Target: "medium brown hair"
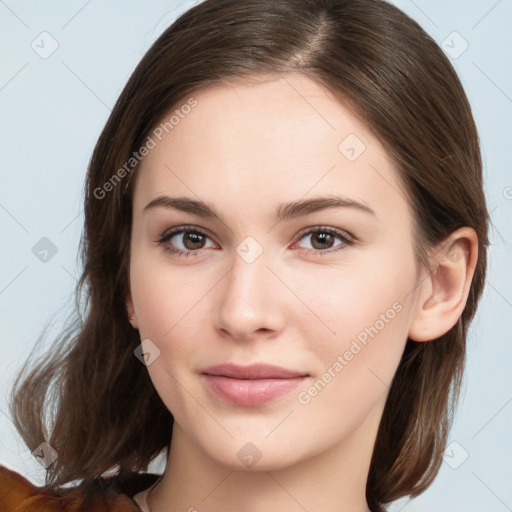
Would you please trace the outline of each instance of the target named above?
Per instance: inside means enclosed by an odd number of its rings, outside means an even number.
[[[456,325],[437,340],[420,344],[409,339],[392,384],[378,432],[366,487],[367,502],[373,511],[381,511],[386,504],[405,495],[417,496],[429,486],[439,470],[461,384],[465,358],[466,334],[485,283],[488,217],[483,189],[479,139],[468,101],[454,68],[433,39],[415,22],[397,8],[380,0],[206,0],[181,15],[154,43],[138,65],[118,99],[93,151],[85,186],[85,227],[80,247],[84,270],[76,290],[81,312],[27,376],[28,360],[19,374],[11,396],[11,412],[17,429],[31,450],[46,440],[58,453],[58,458],[47,470],[47,488],[56,488],[77,479],[86,495],[103,472],[114,469],[121,479],[131,472],[146,470],[150,461],[165,448],[169,449],[173,419],[152,385],[146,368],[133,354],[140,341],[139,333],[128,322],[126,307],[132,216],[133,184],[137,166],[100,197],[99,191],[143,145],[153,129],[177,106],[201,87],[266,74],[299,72],[321,84],[355,112],[376,135],[395,162],[414,213],[416,257],[426,267],[428,251],[461,226],[474,228],[479,240],[478,259],[466,306]],[[49,413],[51,426],[44,421]]]

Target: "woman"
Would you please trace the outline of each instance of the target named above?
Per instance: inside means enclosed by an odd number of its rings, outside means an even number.
[[[467,330],[481,295],[485,277],[488,215],[483,190],[478,136],[464,89],[440,48],[417,24],[393,6],[379,0],[207,0],[182,15],[151,47],[126,85],[96,145],[87,174],[83,247],[84,270],[77,293],[87,297],[82,318],[66,331],[43,365],[20,374],[12,395],[12,418],[28,446],[47,463],[47,486],[38,489],[4,467],[0,483],[0,503],[5,510],[197,510],[258,510],[381,511],[396,498],[423,493],[439,471],[462,376]],[[139,474],[164,448],[168,459],[163,476]],[[49,430],[40,419],[55,402],[55,416]]]

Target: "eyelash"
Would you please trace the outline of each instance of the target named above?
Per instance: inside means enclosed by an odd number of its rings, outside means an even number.
[[[301,232],[298,241],[307,236],[316,233],[327,233],[343,240],[343,245],[337,249],[330,249],[325,251],[312,249],[302,249],[309,253],[313,253],[316,255],[323,255],[337,253],[357,243],[354,237],[346,232],[339,229],[326,226],[316,226]],[[162,247],[170,253],[179,257],[184,256],[197,256],[201,255],[202,249],[194,251],[186,251],[172,248],[167,242],[174,236],[178,234],[189,233],[197,234],[205,237],[210,238],[208,234],[200,229],[192,226],[183,226],[172,229],[162,234],[160,239],[156,241]]]

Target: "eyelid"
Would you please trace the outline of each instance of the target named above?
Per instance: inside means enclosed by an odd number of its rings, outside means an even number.
[[[318,232],[327,232],[336,236],[344,238],[354,243],[357,241],[356,237],[347,231],[343,229],[325,225],[315,225],[304,229],[298,233],[297,238],[298,240],[307,235],[311,233]]]
[[[185,225],[174,226],[174,227],[166,229],[161,235],[161,237],[164,237],[170,234],[183,231],[192,231],[197,232],[203,234],[207,236],[211,236],[207,233],[207,231],[195,225],[189,225],[185,224]]]

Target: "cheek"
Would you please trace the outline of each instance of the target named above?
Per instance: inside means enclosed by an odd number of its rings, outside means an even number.
[[[309,278],[301,283],[302,298],[318,315],[309,314],[307,318],[303,318],[301,329],[309,333],[308,338],[313,341],[308,348],[314,352],[313,358],[322,363],[319,373],[329,370],[337,375],[345,374],[342,381],[354,391],[371,383],[377,384],[376,392],[381,391],[391,383],[405,346],[410,322],[410,316],[416,272],[414,260],[404,259],[400,261],[382,257],[372,265],[366,265],[364,271],[354,268],[331,274],[331,280],[324,280],[325,285],[320,287]]]
[[[164,258],[155,258],[141,250],[133,253],[131,265],[131,289],[139,326],[140,340],[149,339],[160,349],[159,358],[147,368],[156,388],[163,391],[163,395],[168,397],[165,401],[169,407],[174,399],[169,400],[172,393],[173,376],[181,381],[187,372],[193,371],[194,355],[204,351],[206,340],[200,336],[206,332],[205,296],[211,285],[207,285],[206,276],[198,272],[193,272],[191,267],[187,270],[172,267]]]
[[[149,339],[158,347],[159,355],[147,368],[151,381],[169,411],[183,411],[192,406],[187,400],[187,394],[182,392],[182,385],[186,385],[188,373],[195,370],[192,366],[195,354],[204,348],[204,341],[192,333],[202,332],[196,316],[201,305],[199,301],[200,295],[197,287],[183,279],[179,272],[170,272],[169,267],[157,264],[149,264],[142,258],[135,257],[132,261],[131,276],[132,297],[135,305],[141,340]]]
[[[308,311],[307,325],[311,325],[312,316],[316,318],[314,325],[316,329],[322,328],[324,333],[345,338],[355,336],[366,327],[377,323],[377,327],[382,330],[383,325],[389,325],[389,320],[394,320],[398,309],[404,306],[413,287],[414,271],[404,263],[399,268],[372,266],[366,266],[359,268],[333,269],[329,272],[302,272],[296,277],[294,288],[300,291],[299,297]],[[297,301],[298,310],[304,310]]]
[[[368,290],[366,294],[356,297],[364,299],[361,304],[343,300],[346,309],[339,310],[337,320],[330,322],[337,334],[316,335],[316,344],[310,343],[311,360],[316,362],[317,371],[308,386],[301,389],[297,399],[299,406],[308,416],[318,418],[318,424],[337,422],[340,431],[332,435],[344,435],[356,429],[379,403],[384,404],[403,352],[407,338],[408,316],[408,306],[397,300],[396,295],[387,293],[385,289],[374,288],[372,293]],[[310,426],[311,433],[321,437],[326,435],[320,427]],[[311,331],[311,341],[315,339]],[[335,319],[333,310],[331,316]]]
[[[327,333],[319,338],[316,334],[317,344],[313,346],[315,359],[320,362],[319,373],[329,371],[338,375],[342,373],[353,386],[357,387],[379,379],[385,384],[390,384],[395,372],[407,340],[408,318],[406,306],[398,300],[382,300],[382,297],[373,297],[366,294],[363,307],[347,304],[345,308],[340,308],[337,319],[329,322],[335,333]],[[334,310],[331,316],[334,318]]]
[[[178,270],[173,271],[169,264],[155,251],[146,251],[142,249],[135,249],[132,253],[130,272],[131,291],[140,331],[141,337],[149,338],[162,339],[170,335],[178,323],[187,322],[187,312],[191,309],[193,302],[198,300],[198,289],[195,283],[191,282]]]

